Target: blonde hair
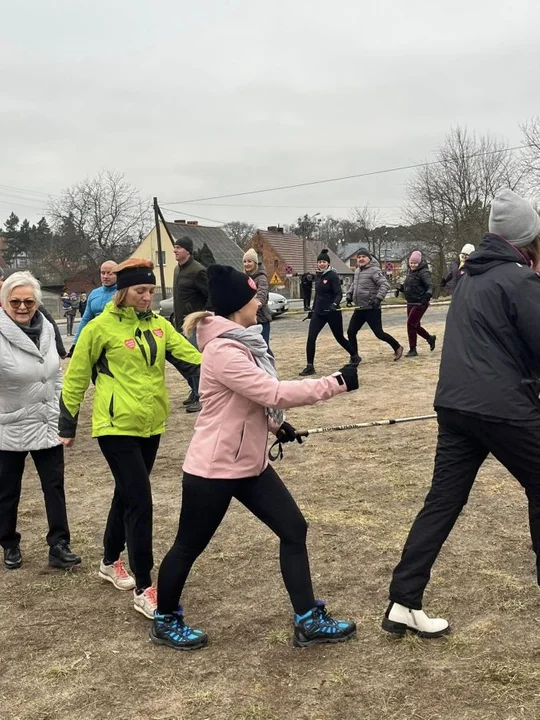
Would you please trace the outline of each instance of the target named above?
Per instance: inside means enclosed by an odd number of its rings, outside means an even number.
[[[113,303],[116,308],[122,307],[126,299],[127,293],[128,288],[124,288],[117,291],[113,298]]]
[[[198,311],[190,314],[186,317],[184,321],[182,326],[182,330],[183,334],[187,337],[191,336],[195,331],[199,323],[204,319],[208,317],[213,317],[213,313],[209,311]]]
[[[5,305],[8,301],[12,292],[17,288],[27,286],[31,287],[33,292],[34,298],[37,304],[40,305],[42,301],[42,296],[41,287],[39,281],[35,278],[33,274],[28,271],[19,271],[10,275],[8,278],[4,280],[0,293],[0,304]]]

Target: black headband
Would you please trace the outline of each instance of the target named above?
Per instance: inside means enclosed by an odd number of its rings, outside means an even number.
[[[132,268],[126,268],[117,272],[117,289],[119,290],[136,285],[149,284],[156,285],[156,278],[152,269],[141,267],[134,267]]]

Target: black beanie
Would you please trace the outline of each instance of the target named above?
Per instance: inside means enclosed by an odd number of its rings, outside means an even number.
[[[212,264],[207,268],[210,303],[216,315],[227,317],[245,306],[257,294],[257,288],[252,278],[230,266]]]
[[[357,256],[361,255],[369,257],[371,260],[372,256],[370,252],[367,248],[363,247],[360,247],[357,252],[356,254]]]
[[[191,254],[193,254],[193,242],[191,238],[187,236],[182,237],[174,240],[174,246],[181,247]]]
[[[324,261],[329,263],[330,265],[330,260],[329,253],[328,249],[322,249],[317,258],[317,261]]]

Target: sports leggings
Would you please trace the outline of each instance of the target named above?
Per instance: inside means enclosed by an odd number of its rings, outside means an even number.
[[[258,476],[239,479],[210,479],[183,473],[182,502],[178,532],[173,545],[163,560],[158,577],[158,612],[164,614],[169,614],[176,610],[186,581],[193,564],[209,543],[225,515],[233,496],[274,532],[280,538],[280,564],[283,579],[296,614],[304,614],[315,606],[306,542],[307,524],[295,501],[277,474],[270,465]]]
[[[310,322],[306,349],[307,363],[312,365],[314,362],[316,347],[316,341],[319,334],[327,323],[335,339],[343,349],[351,355],[355,353],[350,342],[345,338],[343,330],[343,318],[341,312],[333,311],[323,315],[313,314],[310,320]]]

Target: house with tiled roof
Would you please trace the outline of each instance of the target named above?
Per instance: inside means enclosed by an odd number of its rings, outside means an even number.
[[[230,265],[242,271],[242,264],[243,252],[225,232],[222,227],[214,226],[204,226],[195,221],[177,220],[173,222],[160,223],[160,229],[162,252],[161,257],[163,264],[167,293],[169,297],[172,292],[174,270],[176,266],[176,261],[173,250],[173,240],[186,236],[192,240],[194,248],[194,254],[202,250],[205,245],[211,252],[217,264]],[[155,290],[159,293],[160,286],[158,269],[160,259],[158,249],[156,228],[154,227],[132,254],[131,257],[137,257],[151,260],[156,267],[156,276],[158,280],[158,286]]]
[[[291,297],[297,297],[299,277],[306,272],[315,272],[317,268],[317,256],[324,247],[324,243],[320,241],[308,240],[294,234],[285,232],[283,228],[278,226],[270,226],[265,230],[258,230],[251,239],[247,246],[256,250],[267,272],[270,284],[276,289],[288,291]],[[340,277],[344,288],[348,287],[353,277],[353,271],[333,251],[329,250],[331,264]]]

